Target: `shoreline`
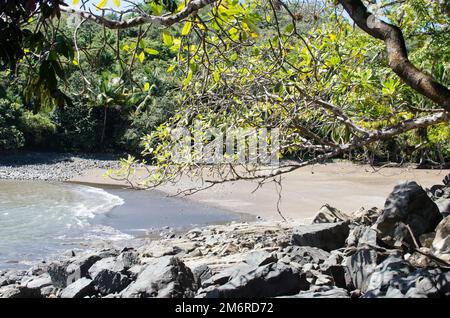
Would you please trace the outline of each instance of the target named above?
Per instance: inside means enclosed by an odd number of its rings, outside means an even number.
[[[361,208],[383,207],[385,198],[395,185],[402,181],[415,180],[426,189],[441,182],[444,176],[450,173],[450,169],[416,169],[412,167],[386,167],[375,171],[373,167],[344,161],[332,163],[320,164],[300,169],[283,176],[280,209],[284,216],[289,220],[299,220],[304,221],[312,218],[323,205],[328,204],[348,213],[352,213]],[[127,187],[126,183],[102,176],[107,168],[118,168],[118,161],[111,155],[86,155],[30,152],[12,155],[0,158],[0,179],[58,181],[102,187]],[[267,220],[282,220],[277,211],[278,194],[274,183],[267,183],[253,194],[252,190],[257,186],[255,181],[241,181],[225,183],[189,196],[177,196],[189,200],[234,212],[248,214]],[[170,196],[176,196],[179,191],[199,184],[198,180],[182,178],[179,183],[172,185],[161,185],[155,190]],[[137,170],[132,181],[138,181],[145,177],[145,170]]]
[[[403,181],[416,181],[425,188],[441,183],[443,178],[450,173],[450,169],[435,170],[404,168],[384,168],[376,172],[368,165],[358,165],[347,162],[340,162],[317,165],[303,168],[283,176],[280,208],[283,215],[290,221],[309,221],[323,205],[328,204],[350,214],[363,207],[367,209],[374,207],[383,208],[386,196],[391,192],[395,185]],[[252,194],[252,190],[256,188],[257,182],[240,180],[235,182],[224,183],[188,196],[180,196],[183,198],[240,213],[250,214],[265,220],[279,221],[283,219],[277,213],[278,194],[274,183],[269,183],[264,185]],[[82,175],[67,181],[79,184],[118,187],[126,186],[126,183],[102,176],[103,170],[95,168],[87,171]],[[199,185],[201,181],[182,178],[176,185],[168,184],[162,185],[155,189],[169,196],[175,196],[184,189]],[[133,178],[134,182],[144,179],[146,171],[137,169]]]

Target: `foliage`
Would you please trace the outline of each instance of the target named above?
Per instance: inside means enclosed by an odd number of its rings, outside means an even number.
[[[11,103],[9,100],[1,98],[0,101],[0,151],[9,150],[15,150],[21,148],[24,144],[24,137],[22,132],[16,126],[19,120],[21,113],[20,105],[15,103]]]
[[[216,127],[224,131],[230,127],[241,128],[276,127],[280,129],[281,147],[278,156],[304,162],[327,154],[356,160],[414,162],[429,160],[442,163],[449,160],[449,124],[409,130],[369,144],[356,145],[368,135],[440,112],[438,106],[403,83],[387,63],[384,43],[353,26],[335,0],[300,1],[222,0],[199,10],[171,27],[144,25],[114,30],[102,27],[100,23],[78,20],[64,14],[57,20],[56,1],[47,1],[51,10],[42,12],[35,21],[28,20],[29,11],[19,14],[21,38],[12,59],[0,55],[0,60],[15,67],[15,86],[25,88],[18,101],[24,113],[23,129],[28,146],[35,144],[25,126],[41,127],[42,139],[38,142],[63,150],[128,152],[153,158],[154,164],[164,168],[172,164],[171,150],[175,145],[169,132],[180,125],[193,130],[195,121],[201,121],[203,128]],[[445,86],[450,86],[450,36],[448,11],[442,1],[382,1],[370,2],[370,11],[399,27],[403,32],[411,61]],[[151,0],[137,3],[132,13],[107,9],[108,1],[92,1],[104,8],[104,15],[98,17],[112,22],[129,21],[138,16],[166,17],[184,10],[187,2],[174,0]],[[30,111],[47,113],[51,115],[32,115]]]
[[[309,20],[305,17],[314,17],[314,9],[292,1],[289,10],[276,9],[259,1],[238,2],[230,0],[202,14],[191,28],[191,37],[177,36],[166,42],[173,50],[180,51],[178,69],[184,73],[183,106],[171,121],[147,138],[145,151],[153,155],[156,165],[165,168],[173,161],[172,150],[176,146],[169,132],[175,127],[186,126],[193,132],[193,118],[201,120],[204,128],[216,127],[224,131],[229,127],[253,128],[262,127],[276,127],[281,129],[281,157],[308,160],[319,156],[325,145],[346,145],[359,136],[345,122],[337,120],[332,108],[325,110],[317,102],[325,101],[347,116],[350,120],[368,131],[378,130],[420,117],[437,106],[401,82],[387,64],[384,52],[384,43],[370,36],[348,23],[348,18],[328,3],[319,8],[321,18]],[[391,3],[379,13],[406,30],[405,35],[412,61],[431,74],[446,86],[450,85],[448,50],[450,42],[448,17],[437,2],[430,5],[425,1]],[[449,159],[450,144],[445,138],[448,125],[443,124],[432,128],[416,130],[342,154],[341,156],[373,161],[420,161],[428,158],[442,163]]]
[[[24,111],[20,119],[19,129],[23,133],[26,143],[25,143],[27,147],[35,149],[44,149],[50,145],[48,144],[53,138],[56,131],[56,126],[50,119],[47,114],[40,113],[34,114],[29,111]]]

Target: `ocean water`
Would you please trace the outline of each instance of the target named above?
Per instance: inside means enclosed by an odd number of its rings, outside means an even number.
[[[57,256],[61,252],[71,249],[83,249],[95,242],[128,240],[137,237],[154,233],[163,228],[186,229],[207,224],[228,222],[234,220],[243,220],[241,215],[203,205],[190,201],[177,198],[169,198],[159,192],[140,191],[112,188],[108,189],[57,182],[53,183],[33,181],[18,181],[0,180],[0,269],[27,267],[34,263]]]

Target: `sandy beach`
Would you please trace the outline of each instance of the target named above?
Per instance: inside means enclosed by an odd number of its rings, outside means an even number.
[[[443,177],[450,173],[450,169],[442,170],[431,170],[408,168],[384,168],[377,170],[367,165],[358,165],[346,162],[322,164],[299,169],[289,174],[284,175],[282,179],[282,196],[280,207],[283,214],[288,219],[298,221],[304,221],[311,217],[326,203],[348,213],[352,213],[360,208],[383,207],[385,199],[395,185],[402,181],[415,181],[425,188],[442,182]],[[282,220],[277,211],[278,196],[275,183],[269,183],[252,193],[257,185],[257,181],[246,181],[242,180],[219,185],[186,197],[189,199],[237,212],[255,215],[267,220]],[[101,169],[88,169],[80,176],[74,177],[70,181],[84,184],[125,185],[125,183],[103,176],[105,171]],[[184,178],[178,184],[161,186],[157,189],[171,195],[175,195],[181,190],[189,188],[195,185],[195,181]],[[133,181],[140,181],[145,175],[145,170],[137,170],[133,177]]]

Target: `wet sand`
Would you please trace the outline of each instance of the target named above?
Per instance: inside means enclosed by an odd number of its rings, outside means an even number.
[[[377,170],[367,165],[357,165],[345,162],[334,163],[317,165],[300,169],[283,176],[280,208],[284,216],[295,221],[304,221],[312,217],[325,202],[350,214],[362,207],[368,208],[376,206],[382,207],[387,196],[395,185],[402,181],[416,181],[425,188],[442,182],[443,177],[450,173],[450,169],[442,170],[431,170],[408,168],[384,168]],[[225,183],[189,196],[188,199],[241,213],[246,213],[262,217],[267,220],[280,220],[277,210],[278,195],[275,183],[268,183],[253,193],[258,181],[243,181]],[[117,185],[124,185],[124,183],[103,176],[105,171],[101,169],[91,169],[86,171],[84,175],[71,179],[71,182],[76,182],[90,184]],[[157,189],[170,195],[174,195],[181,190],[191,187],[197,183],[183,178],[177,185],[167,185],[161,186]],[[137,170],[134,181],[142,179],[145,175],[144,170]]]

